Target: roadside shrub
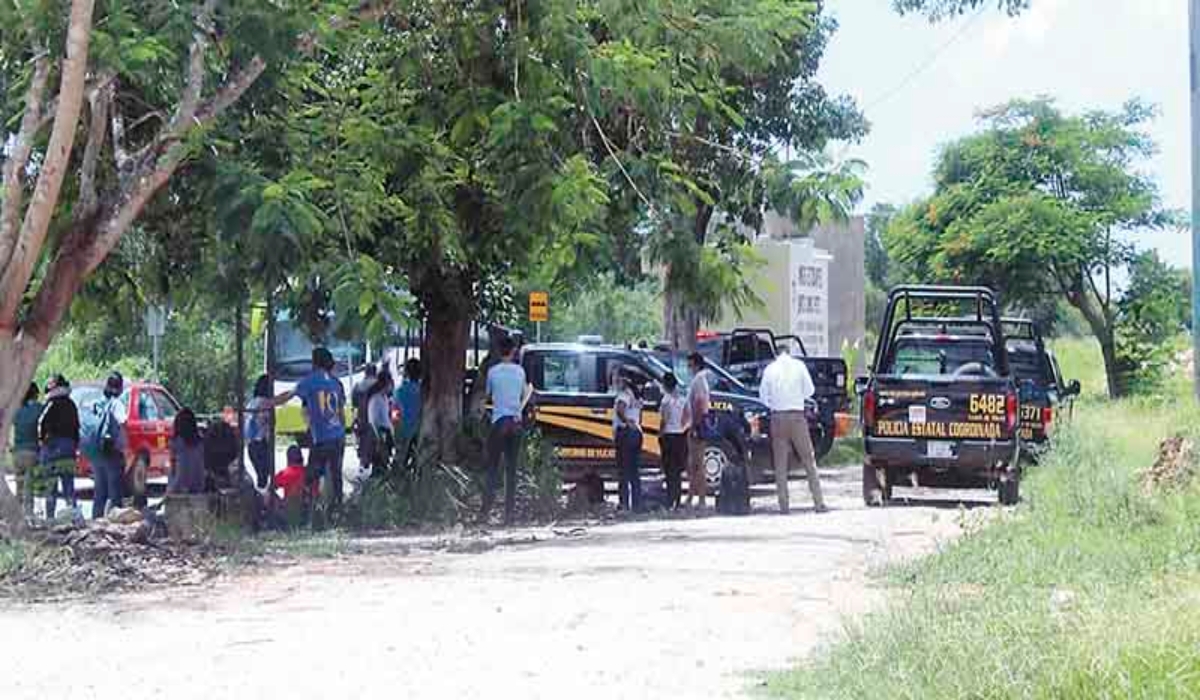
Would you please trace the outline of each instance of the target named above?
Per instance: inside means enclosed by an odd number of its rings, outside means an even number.
[[[524,444],[524,457],[521,473],[521,495],[528,505],[529,513],[534,519],[543,520],[554,518],[563,510],[563,481],[560,465],[555,457],[552,444],[543,437],[539,429],[535,428],[526,434]]]
[[[1086,698],[1101,697],[1160,698],[1200,696],[1200,576],[1200,486],[1149,494],[1138,486],[1140,473],[1153,462],[1161,440],[1180,431],[1196,436],[1200,415],[1193,405],[1149,400],[1130,400],[1081,406],[1073,424],[1062,428],[1047,459],[1027,474],[1025,503],[1014,513],[988,513],[989,523],[928,558],[896,567],[888,573],[901,588],[888,596],[894,607],[850,627],[840,641],[800,669],[768,677],[765,693],[786,698]]]

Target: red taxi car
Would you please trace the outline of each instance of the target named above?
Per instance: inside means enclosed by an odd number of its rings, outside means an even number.
[[[118,398],[125,415],[126,446],[125,455],[125,497],[143,497],[146,493],[147,479],[166,478],[169,470],[169,442],[173,432],[173,422],[180,408],[178,401],[162,386],[151,382],[127,382],[123,394]],[[103,397],[103,385],[85,383],[73,387],[71,395],[78,408],[82,423],[98,410],[98,405]],[[92,466],[81,452],[77,458],[77,477],[91,478]]]

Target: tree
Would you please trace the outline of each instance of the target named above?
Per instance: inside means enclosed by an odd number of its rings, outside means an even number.
[[[1064,115],[1047,99],[1010,103],[983,113],[984,131],[951,144],[941,154],[935,172],[936,193],[899,214],[886,234],[888,252],[912,280],[984,283],[1002,292],[1007,303],[1034,307],[1058,296],[1080,311],[1101,345],[1111,396],[1125,394],[1117,340],[1122,320],[1121,307],[1131,290],[1121,291],[1115,274],[1140,260],[1131,239],[1138,231],[1176,226],[1179,216],[1162,208],[1156,183],[1138,171],[1139,164],[1154,153],[1154,143],[1140,128],[1155,116],[1154,109],[1133,101],[1120,111]]]
[[[989,0],[894,0],[894,7],[903,14],[915,12],[924,13],[933,20],[939,20],[964,14],[979,7],[988,4]],[[996,7],[1011,16],[1015,16],[1030,6],[1032,0],[995,0]]]
[[[0,7],[0,64],[11,78],[4,96],[5,124],[16,124],[5,151],[0,212],[0,363],[0,434],[7,434],[13,413],[40,360],[83,282],[100,266],[151,201],[205,142],[205,137],[222,114],[241,99],[270,67],[294,52],[299,31],[316,26],[313,2],[221,3],[216,0],[164,3],[153,0],[73,0],[48,3],[7,3]],[[15,529],[21,526],[20,513],[4,482],[0,479],[0,514]],[[311,33],[300,48],[311,48],[318,38]],[[18,86],[19,97],[7,90]]]
[[[866,122],[849,98],[829,96],[816,80],[820,59],[836,24],[821,15],[822,3],[767,0],[716,3],[703,0],[664,0],[650,3],[604,2],[593,26],[596,45],[587,104],[595,127],[586,144],[614,191],[633,192],[638,197],[622,201],[636,208],[636,229],[644,238],[652,261],[667,270],[664,288],[667,339],[679,347],[693,347],[700,318],[718,315],[724,305],[745,306],[758,300],[743,271],[754,265],[748,234],[761,228],[764,212],[771,207],[795,218],[802,230],[816,219],[845,214],[862,191],[858,163],[833,165],[819,155],[830,139],[856,139],[866,132]]]

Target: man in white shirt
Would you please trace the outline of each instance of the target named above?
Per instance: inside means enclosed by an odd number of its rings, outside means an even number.
[[[807,421],[805,415],[805,403],[816,391],[808,369],[803,362],[791,356],[787,349],[782,348],[775,361],[763,372],[759,396],[771,411],[770,432],[779,506],[782,514],[789,513],[788,475],[791,459],[794,454],[804,466],[816,512],[821,513],[827,510],[823,498]]]
[[[707,488],[707,478],[704,462],[706,443],[704,432],[705,421],[711,408],[711,396],[707,378],[706,364],[703,356],[698,353],[692,353],[689,357],[689,366],[692,376],[687,398],[690,421],[688,444],[688,487],[687,508],[692,509],[694,497],[698,497],[699,508],[703,510],[706,504]]]

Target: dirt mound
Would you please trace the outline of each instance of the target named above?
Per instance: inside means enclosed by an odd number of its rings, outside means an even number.
[[[217,574],[220,554],[217,550],[201,546],[186,546],[147,539],[144,525],[94,522],[58,525],[48,530],[34,531],[19,563],[0,576],[0,597],[42,600],[81,595],[94,595],[166,585],[197,585]]]
[[[1141,482],[1143,490],[1148,493],[1156,491],[1179,489],[1188,486],[1197,477],[1197,460],[1195,441],[1180,434],[1164,441],[1160,446],[1158,456],[1153,465],[1142,473]]]

